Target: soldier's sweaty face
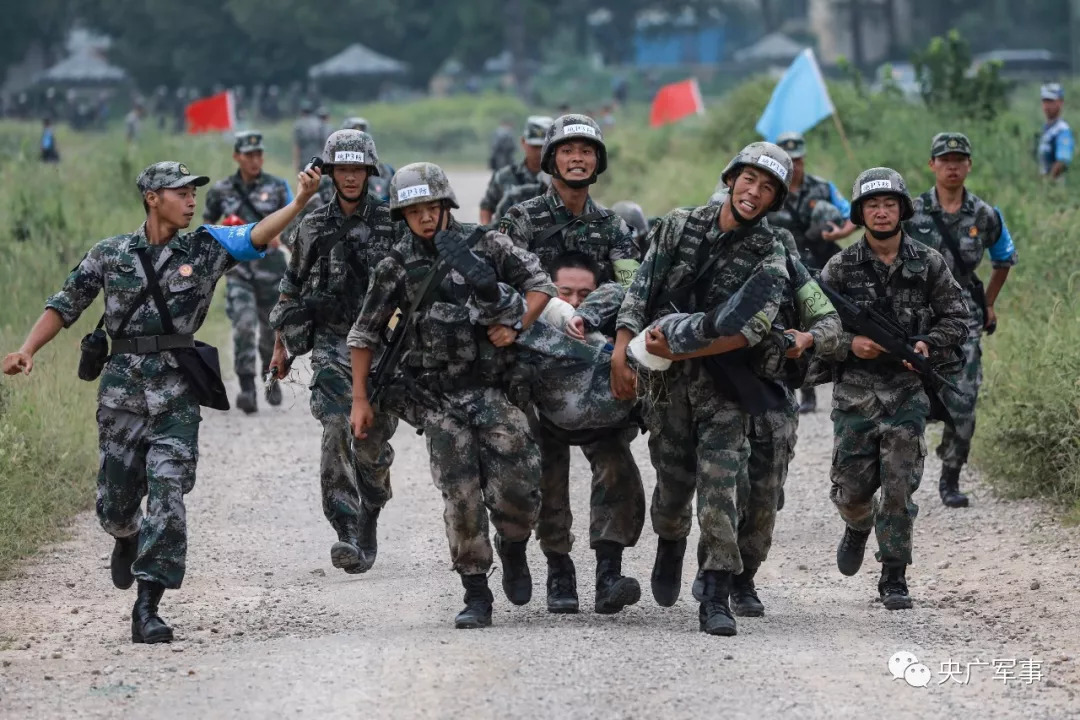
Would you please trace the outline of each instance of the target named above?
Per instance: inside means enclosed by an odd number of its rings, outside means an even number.
[[[438,227],[442,200],[434,200],[405,207],[402,212],[409,228],[415,235],[424,239],[431,239],[440,228]],[[443,211],[443,230],[449,225],[450,213]]]
[[[899,199],[892,195],[879,195],[865,199],[862,204],[863,221],[868,229],[880,232],[899,231],[901,208]]]
[[[596,149],[592,143],[587,141],[569,140],[559,145],[555,152],[555,163],[561,177],[567,180],[585,180],[591,177],[595,171],[598,163]]]
[[[762,171],[746,166],[740,171],[731,188],[731,202],[741,216],[749,220],[755,219],[759,216],[767,212],[772,205],[777,193],[777,181],[770,175]]]
[[[338,192],[349,202],[354,202],[359,199],[368,175],[367,166],[351,164],[334,164],[332,170],[333,181]]]
[[[147,192],[145,196],[152,216],[156,214],[157,219],[179,229],[187,228],[190,224],[195,212],[196,202],[196,188],[189,186],[173,189],[164,189]]]

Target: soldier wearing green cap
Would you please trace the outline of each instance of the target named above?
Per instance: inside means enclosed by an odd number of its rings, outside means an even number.
[[[46,300],[46,308],[19,350],[4,357],[2,367],[6,375],[32,372],[35,353],[77,320],[101,292],[104,296],[104,313],[94,335],[85,339],[79,377],[90,380],[100,376],[97,416],[101,460],[97,481],[97,515],[102,526],[115,540],[110,566],[113,583],[122,590],[138,581],[138,592],[132,615],[132,641],[138,643],[170,642],[174,634],[157,613],[164,590],[180,588],[185,572],[187,541],[184,496],[194,488],[201,404],[209,401],[195,392],[189,364],[180,361],[199,351],[193,336],[206,318],[218,279],[238,262],[257,258],[294,217],[318,186],[318,173],[302,174],[295,201],[254,224],[230,227],[202,225],[193,233],[181,233],[195,215],[196,189],[209,183],[209,177],[191,174],[182,162],[158,162],[143,170],[136,182],[147,216],[140,229],[97,242],[70,273],[60,291]],[[157,293],[150,288],[148,275],[157,277]],[[110,356],[106,347],[105,333],[112,338]],[[86,346],[99,350],[88,356]]]
[[[878,544],[877,559],[882,565],[878,588],[883,605],[890,610],[911,608],[905,568],[913,562],[912,543],[913,525],[918,509],[913,497],[921,481],[926,450],[924,435],[932,404],[920,376],[865,335],[855,335],[847,325],[838,348],[832,356],[815,359],[832,363],[834,443],[830,496],[846,526],[837,551],[837,566],[844,575],[853,576],[860,570],[869,533],[875,531]],[[820,275],[821,281],[859,306],[872,307],[889,317],[911,340],[914,351],[934,360],[952,358],[964,339],[969,312],[961,290],[942,255],[907,235],[903,226],[916,212],[902,176],[892,169],[877,166],[858,175],[852,190],[851,221],[866,229],[865,236],[830,259]]]
[[[943,400],[949,411],[951,422],[946,422],[937,452],[942,461],[939,493],[943,503],[950,507],[967,507],[969,498],[959,491],[960,471],[967,462],[976,422],[976,404],[982,377],[981,340],[983,333],[993,334],[997,323],[995,302],[1017,258],[1015,247],[1000,211],[969,191],[965,184],[972,167],[972,145],[967,136],[956,132],[941,132],[932,138],[929,165],[935,176],[935,186],[914,200],[915,215],[905,223],[905,229],[911,237],[940,252],[963,290],[970,314],[963,348],[965,364],[962,372],[955,380],[961,391],[943,390]],[[990,256],[992,270],[989,284],[985,287],[976,272],[985,254]]]
[[[782,208],[768,215],[769,223],[789,230],[793,236],[802,261],[811,272],[817,273],[830,258],[840,251],[837,241],[855,232],[857,228],[849,219],[850,205],[832,182],[805,172],[806,141],[802,134],[791,132],[778,136],[777,143],[792,158],[793,172],[790,191]],[[816,411],[816,393],[812,386],[801,390],[800,412],[808,413]],[[836,213],[822,214],[830,206],[839,212],[839,221],[822,227],[822,219],[836,219]]]
[[[547,131],[553,121],[549,116],[531,116],[527,118],[520,142],[525,157],[520,163],[505,165],[495,170],[480,204],[480,223],[486,225],[499,218],[495,214],[503,198],[516,187],[526,185],[535,185],[539,183],[538,175],[541,171],[541,153]]]
[[[277,288],[284,274],[287,262],[279,238],[274,238],[264,257],[237,265],[226,277],[226,311],[232,325],[234,369],[240,384],[240,393],[236,400],[237,407],[250,414],[257,410],[256,377],[264,375],[268,370],[274,348],[274,334],[269,324],[269,315],[277,300]],[[238,168],[236,173],[213,184],[208,192],[203,216],[204,222],[240,225],[256,222],[290,203],[293,197],[287,183],[279,177],[263,172],[264,156],[263,135],[255,129],[235,133],[233,158]],[[273,406],[281,403],[281,387],[275,383],[267,387],[266,398]]]

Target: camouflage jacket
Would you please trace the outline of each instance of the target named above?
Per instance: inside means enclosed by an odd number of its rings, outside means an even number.
[[[613,337],[616,332],[616,323],[620,309],[626,295],[626,288],[616,283],[605,283],[588,295],[582,303],[575,311],[575,315],[581,317],[584,321],[586,332],[599,332],[609,337]]]
[[[864,237],[831,259],[821,273],[821,280],[860,306],[871,306],[893,317],[909,336],[924,336],[933,355],[944,356],[959,346],[967,334],[968,309],[959,285],[953,277],[941,254],[904,234],[896,260],[890,266],[883,263],[874,253]],[[899,388],[921,386],[920,376],[904,368],[896,358],[885,354],[873,360],[862,360],[849,351],[854,334],[845,330],[833,359],[839,362],[839,382],[866,388]]]
[[[47,300],[46,306],[60,314],[66,327],[71,326],[92,303],[100,292],[104,291],[105,327],[110,336],[127,338],[166,334],[156,305],[149,296],[139,304],[131,318],[121,330],[119,326],[124,316],[148,283],[135,251],[145,247],[154,266],[177,334],[194,334],[206,319],[217,281],[237,261],[205,226],[191,233],[178,234],[164,246],[148,245],[144,226],[135,232],[108,238],[95,244],[68,276],[61,290]],[[99,403],[106,407],[153,415],[168,413],[188,395],[188,384],[170,351],[149,354],[121,354],[111,356],[102,373],[99,389]],[[234,232],[241,228],[211,228],[215,232]]]
[[[846,219],[850,214],[850,204],[839,192],[833,183],[813,175],[805,174],[802,185],[797,192],[790,192],[780,210],[769,213],[767,217],[771,224],[788,230],[793,236],[801,257],[816,267],[820,267],[841,248],[835,243],[806,237],[811,225],[813,211],[817,202],[822,201],[829,202],[836,206]]]
[[[394,243],[394,229],[387,206],[368,194],[355,212],[358,219],[345,236],[331,247],[327,246],[347,220],[336,200],[311,211],[297,228],[288,270],[280,284],[281,297],[271,314],[271,325],[282,333],[287,347],[295,348],[304,346],[302,334],[311,332],[313,322],[312,365],[317,370],[332,363],[350,367],[346,338],[363,302],[374,267],[388,254]]]
[[[514,155],[516,151],[516,144],[514,136],[507,128],[499,127],[493,136],[489,163],[490,169],[494,171],[505,166],[512,164]]]
[[[981,320],[981,308],[976,307],[970,293],[970,280],[988,250],[993,268],[1006,268],[1015,265],[1017,261],[1015,248],[998,212],[977,196],[965,190],[963,202],[958,213],[944,213],[938,201],[935,187],[914,199],[915,215],[904,224],[905,230],[912,238],[938,251],[945,259],[950,271],[961,285],[972,312],[980,314],[977,320]],[[934,219],[934,214],[939,214],[955,239],[961,257],[959,265],[941,234]]]
[[[516,245],[537,255],[546,268],[561,254],[568,251],[580,251],[592,257],[600,269],[600,282],[616,281],[625,286],[629,285],[639,264],[632,231],[619,216],[595,204],[591,197],[587,200],[582,215],[598,212],[603,216],[587,223],[573,222],[560,232],[540,242],[540,238],[546,229],[569,222],[573,218],[553,186],[547,193],[510,208],[499,224],[499,230],[510,236]]]
[[[499,302],[480,305],[462,276],[454,270],[447,274],[432,297],[410,322],[407,353],[403,362],[417,374],[448,380],[482,376],[490,380],[500,376],[514,363],[514,347],[497,349],[487,339],[485,329],[477,324],[482,316],[487,324],[513,324],[521,319],[525,308],[523,295],[536,291],[555,297],[557,291],[536,256],[515,246],[504,234],[490,230],[473,245],[473,252],[492,265],[502,286]],[[375,268],[372,282],[361,311],[348,336],[348,346],[378,351],[383,343],[383,331],[397,308],[405,309],[413,303],[437,258],[433,243],[417,237],[404,226],[394,249],[384,256]],[[478,226],[454,222],[448,230],[470,235]]]
[[[208,191],[203,217],[205,222],[216,223],[228,215],[237,215],[247,223],[254,223],[289,204],[293,198],[292,192],[285,180],[263,172],[250,184],[244,184],[239,172],[213,184]],[[240,263],[229,275],[246,281],[275,283],[280,280],[280,267],[284,265],[284,259]],[[267,250],[267,256],[279,255],[281,250]],[[287,241],[289,235],[286,231],[282,236],[283,241]],[[242,200],[246,196],[249,202]]]
[[[507,212],[511,207],[545,194],[550,190],[550,183],[546,175],[537,177],[535,181],[510,187],[500,200],[494,211],[493,216],[497,222],[506,216]]]
[[[692,209],[677,209],[667,214],[650,234],[649,250],[626,296],[618,315],[617,328],[639,333],[658,317],[674,312],[692,312],[707,311],[726,301],[755,273],[764,272],[788,280],[784,235],[788,232],[765,222],[728,232],[720,231],[719,217],[722,206],[708,205]],[[770,331],[781,304],[781,291],[778,286],[774,299],[740,331],[752,346],[761,341]],[[683,308],[662,303],[663,295],[688,287]],[[718,253],[720,257],[697,283],[693,282],[705,262]]]
[[[523,160],[521,163],[504,166],[494,172],[484,195],[480,203],[480,208],[494,213],[497,209],[502,199],[510,189],[517,186],[538,183],[537,174],[530,171]]]

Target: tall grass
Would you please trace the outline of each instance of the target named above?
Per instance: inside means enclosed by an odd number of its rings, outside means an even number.
[[[1080,244],[1080,212],[1076,198],[1077,176],[1065,184],[1049,184],[1039,179],[1033,157],[1034,139],[1042,121],[1037,94],[1030,88],[1019,88],[1011,104],[994,121],[968,121],[885,96],[863,96],[849,83],[835,83],[829,88],[851,142],[854,158],[849,158],[831,121],[826,120],[808,134],[807,171],[833,180],[846,195],[860,170],[881,164],[901,171],[913,193],[921,193],[934,184],[928,163],[930,140],[938,131],[955,130],[968,134],[974,144],[974,165],[968,188],[1002,210],[1018,248],[1019,259],[998,302],[999,330],[984,340],[984,378],[973,459],[999,491],[1014,496],[1044,496],[1080,507],[1080,318]],[[746,143],[758,139],[753,127],[770,97],[772,80],[750,80],[710,107],[707,115],[667,129],[623,128],[612,137],[612,169],[599,189],[606,201],[634,198],[650,213],[660,214],[675,206],[702,204],[708,197],[730,157]],[[982,273],[989,273],[989,262],[983,262]]]

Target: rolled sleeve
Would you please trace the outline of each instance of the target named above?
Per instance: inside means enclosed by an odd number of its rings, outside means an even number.
[[[103,268],[101,263],[99,250],[96,246],[88,252],[78,266],[73,269],[58,292],[47,299],[45,307],[53,310],[61,316],[64,327],[70,327],[93,302],[103,287]]]

